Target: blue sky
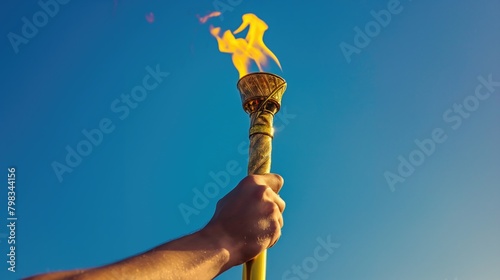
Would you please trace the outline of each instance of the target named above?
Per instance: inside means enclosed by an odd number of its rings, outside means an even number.
[[[242,110],[236,86],[238,75],[228,54],[219,54],[215,40],[196,17],[224,6],[223,18],[213,18],[208,23],[235,31],[244,13],[254,13],[269,25],[264,41],[280,60],[283,71],[271,63],[266,70],[283,76],[289,85],[275,126],[280,128],[274,140],[272,171],[282,175],[286,182],[281,194],[287,203],[282,239],[268,254],[268,279],[324,279],[491,280],[500,278],[500,148],[500,109],[500,35],[499,0],[463,1],[255,1],[70,1],[60,5],[43,23],[42,7],[36,2],[7,1],[1,11],[2,92],[0,106],[0,166],[5,182],[8,167],[16,167],[16,273],[8,272],[7,227],[0,230],[1,279],[15,279],[42,272],[95,266],[113,262],[201,228],[210,219],[217,201],[245,176],[248,117]],[[183,204],[193,207],[194,194],[215,181],[211,175],[228,171],[230,164],[229,183],[186,219],[178,209]],[[142,85],[151,71],[163,73],[146,81],[151,88],[130,106],[122,98]],[[0,192],[0,219],[7,225],[7,188]],[[34,14],[41,28],[23,35],[23,16],[32,23]],[[327,239],[338,245],[332,253],[323,248],[321,259],[314,252]],[[70,157],[73,167],[67,166],[66,155],[79,147],[86,155],[79,159]],[[236,267],[217,279],[239,279],[242,267]],[[80,143],[96,129],[102,130],[90,147]],[[55,161],[72,170],[58,177],[53,167]],[[155,15],[152,24],[145,18],[150,12]]]

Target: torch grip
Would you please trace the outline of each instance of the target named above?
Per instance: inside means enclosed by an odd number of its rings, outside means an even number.
[[[273,114],[265,111],[257,111],[251,115],[250,136],[249,154],[248,171],[248,175],[256,174],[261,175],[270,173],[271,165],[272,140]],[[243,269],[243,280],[266,280],[266,266],[267,250],[264,250],[254,259],[244,264]]]
[[[251,115],[249,152],[248,171],[248,175],[256,174],[260,175],[270,173],[271,167],[272,137],[273,113],[258,111]]]

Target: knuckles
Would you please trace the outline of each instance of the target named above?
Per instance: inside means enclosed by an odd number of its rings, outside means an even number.
[[[249,193],[250,191],[250,195],[252,198],[260,201],[265,200],[266,196],[266,191],[268,188],[267,186],[263,185],[249,185],[248,188]]]
[[[275,203],[270,201],[267,201],[263,203],[262,208],[263,211],[266,216],[272,216],[277,213],[280,213],[279,208]]]

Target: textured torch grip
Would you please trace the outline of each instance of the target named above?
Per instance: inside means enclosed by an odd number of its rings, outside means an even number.
[[[260,133],[256,133],[250,136],[249,156],[248,169],[248,174],[266,174],[270,172],[271,168],[272,137],[266,134]],[[273,114],[266,112],[257,112],[251,115],[251,127],[250,131],[252,131],[252,127],[266,127],[268,131],[272,131],[273,119]]]
[[[249,175],[256,174],[260,175],[270,173],[271,165],[272,137],[267,133],[255,133],[250,136],[248,172]],[[266,265],[267,251],[265,250],[254,259],[244,264],[243,269],[243,280],[265,280],[266,276]],[[250,132],[254,131],[253,126],[272,133],[273,121],[273,114],[263,111],[257,111],[251,115],[251,119]]]

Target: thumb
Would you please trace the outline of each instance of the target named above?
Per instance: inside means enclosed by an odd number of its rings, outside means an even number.
[[[264,179],[266,183],[266,185],[272,189],[275,193],[278,193],[281,189],[284,183],[284,179],[279,175],[277,174],[272,173],[264,175]]]

